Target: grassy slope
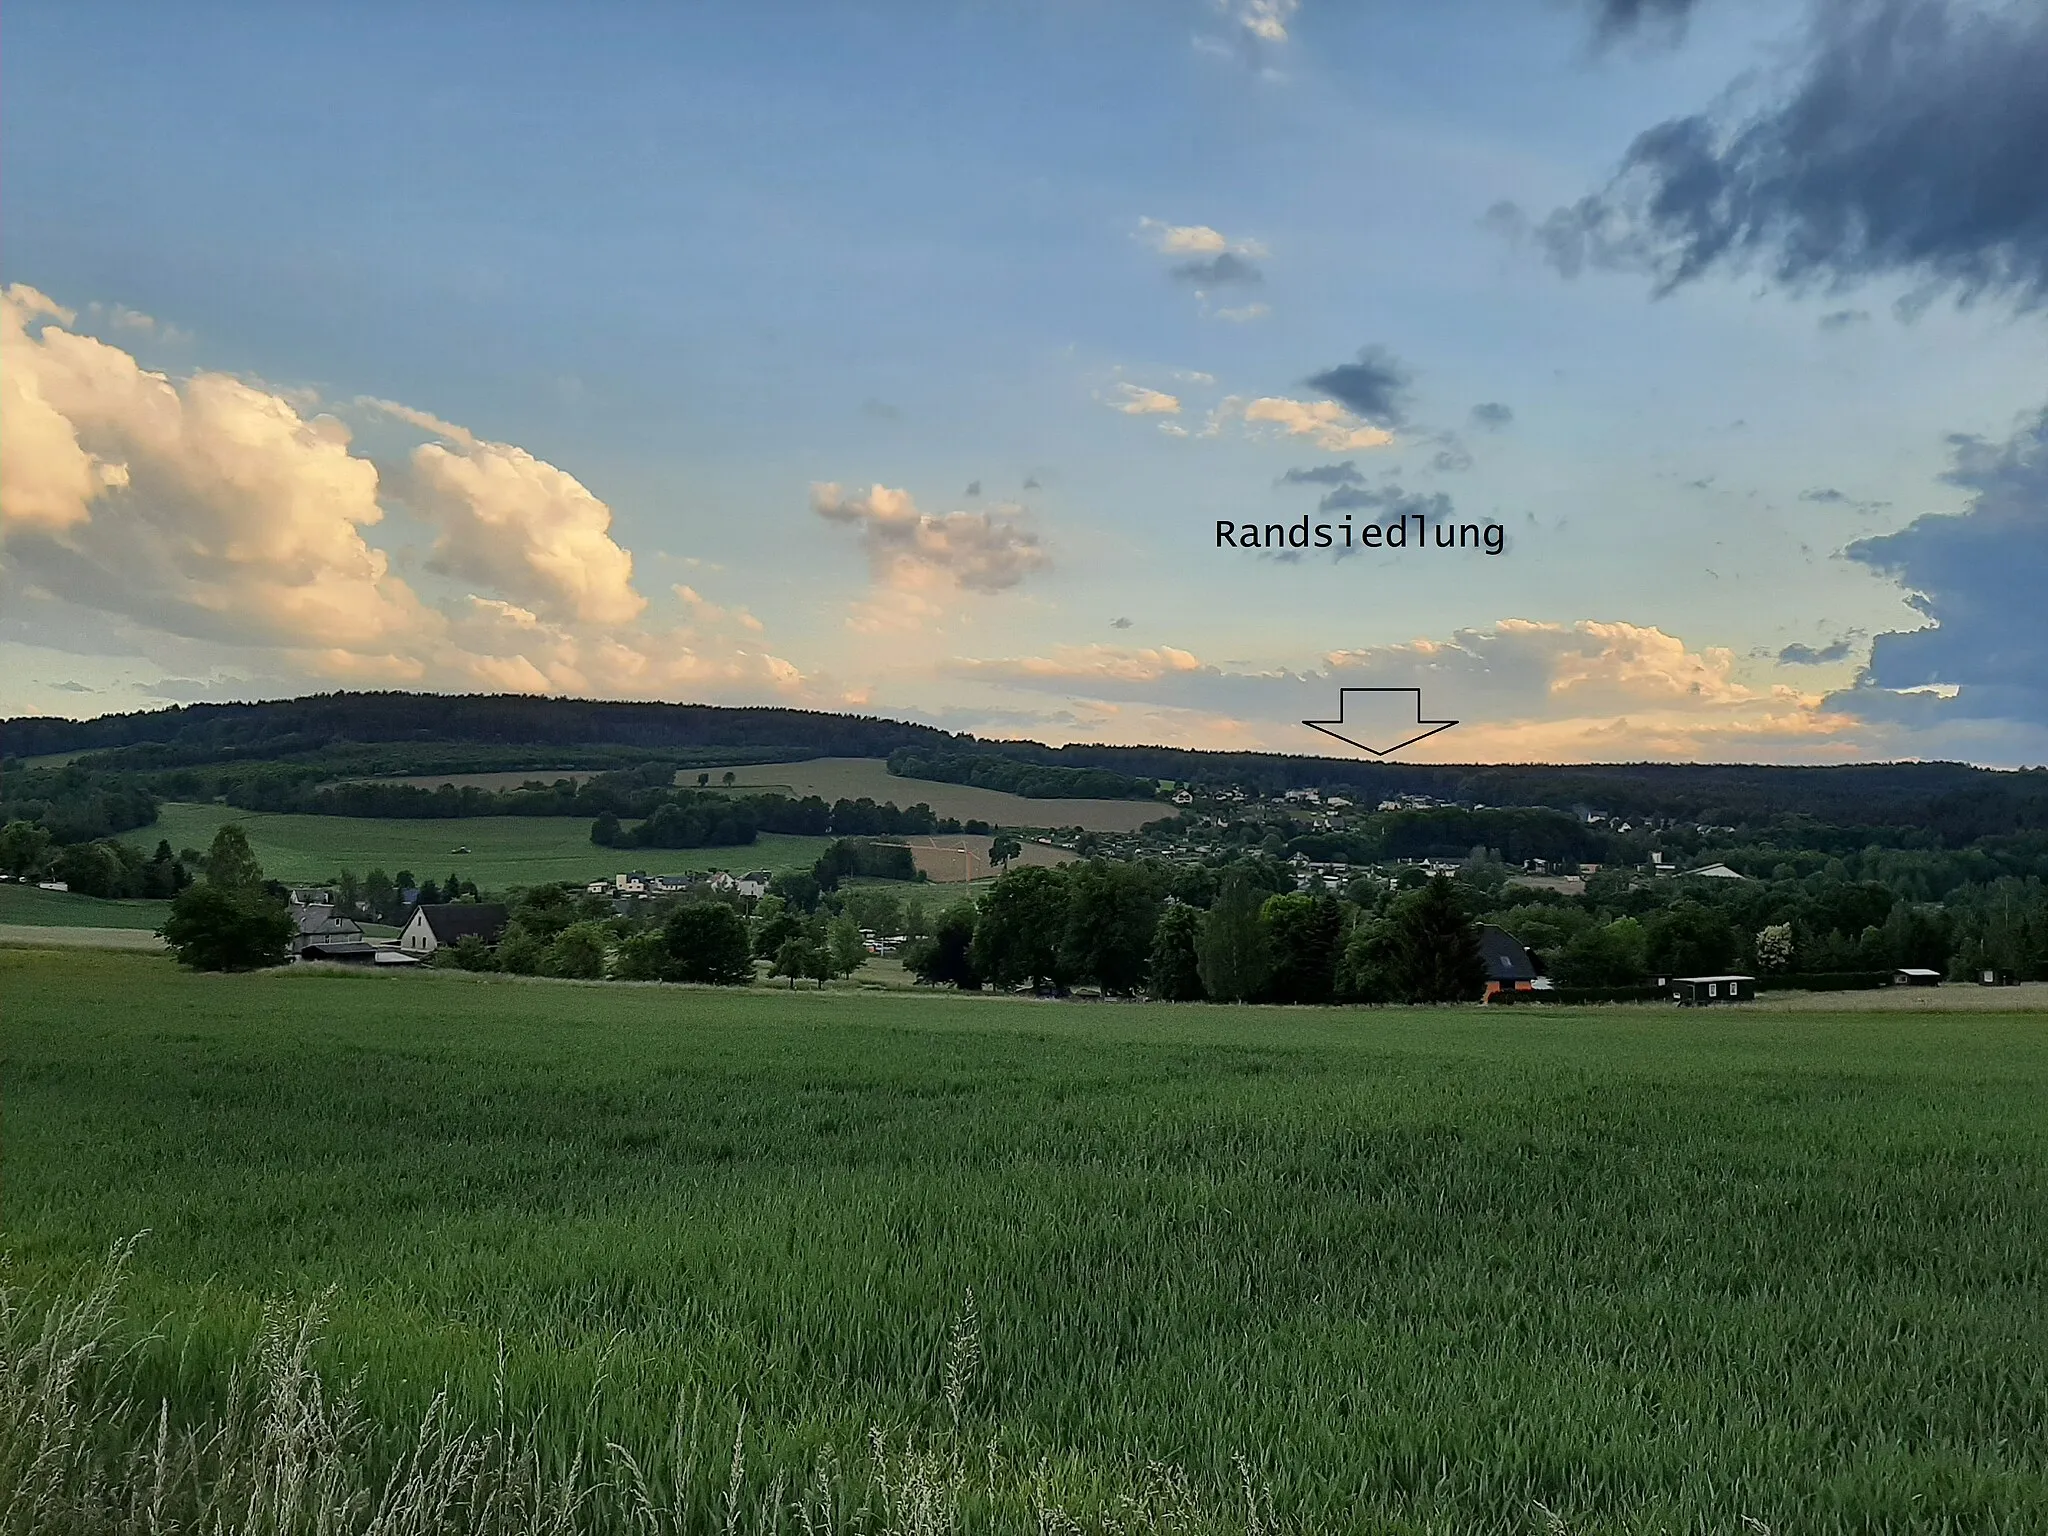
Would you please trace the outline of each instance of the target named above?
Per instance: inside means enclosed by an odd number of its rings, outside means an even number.
[[[1082,799],[1033,799],[976,787],[892,776],[881,758],[820,758],[795,763],[781,762],[735,767],[735,789],[779,788],[799,797],[815,794],[826,800],[867,798],[907,806],[923,802],[940,816],[985,820],[994,825],[1025,828],[1082,827],[1097,831],[1128,831],[1172,813],[1176,807],[1149,801]],[[693,787],[700,773],[709,772],[711,788],[722,788],[725,769],[681,769],[676,782]]]
[[[132,841],[152,849],[159,838],[168,838],[174,849],[205,848],[219,824],[240,820],[267,875],[289,882],[331,879],[344,865],[362,873],[379,865],[391,874],[407,868],[420,878],[442,879],[452,870],[490,890],[550,880],[589,879],[636,867],[661,872],[709,868],[743,869],[809,866],[828,840],[764,835],[753,846],[688,850],[609,850],[590,844],[587,818],[497,817],[436,820],[384,819],[253,813],[222,805],[165,804],[156,824],[126,835]],[[452,851],[466,845],[468,855]]]
[[[1115,1482],[1136,1458],[1181,1461],[1211,1488],[1233,1485],[1232,1453],[1248,1455],[1287,1511],[1355,1529],[1377,1512],[1410,1529],[1528,1531],[1538,1500],[1582,1530],[1733,1528],[1747,1514],[1779,1530],[2048,1529],[2048,1322],[2038,1302],[2048,1278],[2048,1032],[2040,1015],[1871,1016],[1650,1010],[1370,1013],[1047,1005],[1001,1000],[520,984],[447,975],[186,977],[160,959],[0,953],[8,1027],[8,1237],[28,1275],[64,1268],[143,1227],[137,1316],[176,1315],[159,1374],[169,1391],[204,1392],[211,1353],[253,1324],[255,1297],[333,1287],[336,1367],[368,1370],[371,1407],[393,1418],[451,1376],[466,1408],[483,1401],[502,1334],[516,1403],[574,1421],[602,1373],[604,1433],[657,1442],[678,1399],[693,1404],[702,1464],[718,1480],[741,1403],[753,1446],[800,1461],[821,1441],[855,1442],[866,1422],[943,1424],[937,1379],[945,1327],[973,1288],[990,1369],[970,1426],[1025,1467],[1051,1453],[1069,1480]]]
[[[154,930],[166,919],[169,904],[165,901],[108,901],[66,892],[52,892],[12,883],[0,883],[0,924]]]

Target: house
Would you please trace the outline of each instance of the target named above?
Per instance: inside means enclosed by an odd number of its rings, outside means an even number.
[[[399,952],[418,957],[431,956],[440,946],[452,944],[465,937],[476,936],[488,944],[495,943],[502,934],[508,920],[508,911],[503,905],[478,903],[456,903],[418,906],[399,937]]]
[[[1671,982],[1673,1000],[1685,1007],[1754,1000],[1756,993],[1756,978],[1744,974],[1700,977],[1675,977]]]
[[[745,873],[735,882],[735,889],[740,896],[751,899],[766,896],[773,877],[770,871],[758,870]]]
[[[1749,878],[1722,862],[1715,862],[1700,867],[1680,872],[1681,878],[1700,877],[1733,880],[1745,880]]]
[[[1481,925],[1478,931],[1479,946],[1487,977],[1482,997],[1487,1004],[1529,1000],[1538,992],[1539,973],[1526,947],[1508,931],[1493,925]]]
[[[332,905],[304,904],[290,907],[296,930],[292,949],[297,958],[351,958],[347,956],[312,952],[338,948],[367,947],[361,928],[354,920],[337,914]]]
[[[1939,986],[1943,979],[1941,971],[1927,968],[1903,967],[1895,971],[1892,984],[1900,986]]]

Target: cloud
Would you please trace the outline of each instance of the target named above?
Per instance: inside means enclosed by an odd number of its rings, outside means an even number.
[[[1751,110],[1675,117],[1639,135],[1607,189],[1550,215],[1536,231],[1551,259],[1567,275],[1591,264],[1645,272],[1664,293],[1718,270],[1761,269],[1787,288],[1833,290],[1883,275],[1917,283],[1920,296],[1999,297],[2027,310],[2048,299],[2048,178],[2041,173],[2048,120],[2048,7],[2030,3],[1987,7],[1972,0],[1825,0],[1816,6],[1804,56],[1774,98]]]
[[[1476,429],[1486,431],[1500,431],[1511,425],[1514,419],[1514,412],[1510,406],[1499,402],[1484,402],[1473,406],[1469,414],[1470,423]]]
[[[1127,630],[1133,627],[1133,621],[1126,617],[1119,617],[1111,621],[1110,627],[1119,630]]]
[[[1289,469],[1279,478],[1281,484],[1308,484],[1334,486],[1354,486],[1363,484],[1364,478],[1353,461],[1348,460],[1335,464]]]
[[[1334,399],[1365,420],[1387,428],[1400,426],[1405,418],[1405,403],[1411,382],[1410,371],[1382,347],[1369,346],[1360,350],[1356,362],[1339,365],[1308,377],[1305,384]]]
[[[1219,308],[1212,311],[1214,318],[1233,323],[1246,323],[1263,318],[1271,313],[1270,307],[1263,303],[1254,303],[1249,305],[1235,308]]]
[[[1172,225],[1147,217],[1139,220],[1139,236],[1149,242],[1160,254],[1182,258],[1169,267],[1169,275],[1176,281],[1190,285],[1204,301],[1217,288],[1256,286],[1264,281],[1255,259],[1267,256],[1266,246],[1255,240],[1233,240],[1207,225]],[[1238,321],[1256,318],[1268,312],[1265,306],[1256,304],[1218,314],[1222,318]]]
[[[979,497],[982,493],[982,482],[977,479],[969,482],[964,493],[969,498]]]
[[[429,562],[433,570],[481,582],[553,618],[594,624],[626,624],[639,617],[647,602],[632,586],[633,557],[610,537],[611,509],[572,476],[513,445],[481,441],[458,428],[449,445],[425,443],[413,452],[406,497],[436,524],[437,536]]]
[[[1877,635],[1862,685],[1841,698],[1845,707],[1864,708],[1867,692],[1947,685],[1960,690],[1944,707],[1947,715],[1996,718],[2048,726],[2048,608],[2040,597],[2048,581],[2048,409],[2026,421],[2002,444],[1973,437],[1952,438],[1953,464],[1945,479],[1971,494],[1962,512],[1924,515],[1898,531],[1850,544],[1847,557],[1897,581],[1928,624],[1920,629]]]
[[[1868,310],[1853,308],[1844,308],[1827,312],[1818,318],[1817,327],[1825,332],[1838,332],[1870,322],[1872,316]]]
[[[1253,671],[1221,666],[1176,648],[1061,647],[1042,655],[962,663],[960,672],[1006,689],[1052,695],[1105,739],[1145,739],[1118,733],[1168,717],[1199,724],[1207,739],[1281,750],[1322,751],[1298,722],[1326,714],[1343,686],[1421,688],[1427,705],[1463,722],[1412,755],[1439,761],[1639,761],[1647,758],[1832,760],[1857,755],[1863,726],[1854,716],[1822,709],[1822,696],[1780,682],[1744,680],[1730,650],[1692,647],[1660,629],[1615,621],[1543,622],[1511,618],[1433,638],[1333,651],[1304,666]]]
[[[1236,416],[1252,426],[1271,425],[1289,437],[1303,437],[1329,452],[1359,451],[1385,446],[1394,441],[1392,433],[1361,422],[1334,401],[1302,401],[1284,397],[1263,397],[1245,401],[1236,396],[1224,399],[1212,413],[1204,435],[1215,435],[1224,421]]]
[[[1171,270],[1172,278],[1203,290],[1232,285],[1255,285],[1263,282],[1263,274],[1250,260],[1234,251],[1224,251],[1216,255],[1175,265]]]
[[[1112,403],[1113,408],[1127,415],[1178,415],[1181,410],[1181,402],[1176,396],[1127,382],[1116,386],[1121,399]]]
[[[1648,30],[1660,30],[1671,38],[1680,35],[1698,0],[1587,0],[1593,13],[1597,40],[1604,43]]]
[[[1438,473],[1462,473],[1471,470],[1474,464],[1473,456],[1460,437],[1451,431],[1440,434],[1438,451],[1432,456],[1431,465]]]
[[[1300,0],[1219,0],[1218,8],[1228,16],[1248,35],[1263,43],[1274,44],[1287,42],[1289,36],[1288,24],[1299,7]]]
[[[1849,498],[1844,493],[1833,487],[1809,488],[1799,494],[1799,500],[1807,502],[1821,504],[1836,504],[1849,502]]]
[[[6,540],[0,594],[8,613],[37,612],[46,631],[103,654],[140,654],[167,668],[185,659],[211,669],[225,653],[251,677],[415,686],[488,686],[633,695],[800,689],[803,679],[788,663],[700,626],[657,632],[631,626],[644,604],[630,586],[631,557],[608,537],[609,510],[570,476],[510,445],[489,442],[427,413],[380,403],[377,409],[445,440],[423,446],[404,475],[406,502],[436,533],[431,565],[474,588],[438,597],[414,589],[368,536],[386,520],[386,486],[375,463],[354,453],[348,425],[313,409],[310,394],[289,395],[211,371],[178,379],[143,369],[123,349],[67,329],[71,314],[34,291],[15,286],[0,296],[0,435],[0,535]]]
[[[1777,653],[1777,661],[1792,665],[1818,665],[1835,663],[1847,659],[1851,653],[1852,642],[1843,637],[1818,648],[1799,643],[1788,644]]]
[[[1203,664],[1190,652],[1172,647],[1133,649],[1097,644],[1057,646],[1046,656],[984,661],[963,659],[954,665],[961,674],[986,680],[1063,686],[1093,682],[1139,683],[1203,670]]]
[[[1163,254],[1176,255],[1207,255],[1225,252],[1231,248],[1231,242],[1219,231],[1204,225],[1175,226],[1149,217],[1142,217],[1139,222],[1140,232],[1151,240],[1155,248]]]
[[[1444,493],[1410,493],[1395,483],[1376,487],[1342,486],[1326,494],[1319,503],[1319,510],[1325,512],[1367,510],[1384,515],[1390,523],[1397,518],[1420,515],[1430,524],[1448,521],[1455,515],[1452,499]]]
[[[811,510],[825,520],[857,527],[876,581],[903,591],[925,589],[939,582],[987,594],[1008,589],[1052,563],[1036,535],[1025,530],[1005,511],[953,512],[940,516],[919,512],[909,492],[876,484],[865,492],[849,492],[836,484],[821,483],[811,486]]]

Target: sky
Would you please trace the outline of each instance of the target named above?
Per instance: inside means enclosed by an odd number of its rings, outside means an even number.
[[[1420,688],[1424,717],[1460,721],[1402,754],[1418,760],[2048,762],[2048,6],[1995,0],[929,0],[825,6],[120,4],[14,0],[0,36],[0,715],[72,715],[370,686],[785,705],[888,715],[988,736],[1324,752],[1343,689]]]

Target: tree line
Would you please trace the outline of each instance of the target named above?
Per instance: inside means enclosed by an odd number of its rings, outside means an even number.
[[[975,786],[1029,798],[1153,799],[1158,791],[1156,781],[1100,768],[1049,765],[1008,756],[996,751],[952,752],[904,747],[888,755],[887,772],[902,777]]]

